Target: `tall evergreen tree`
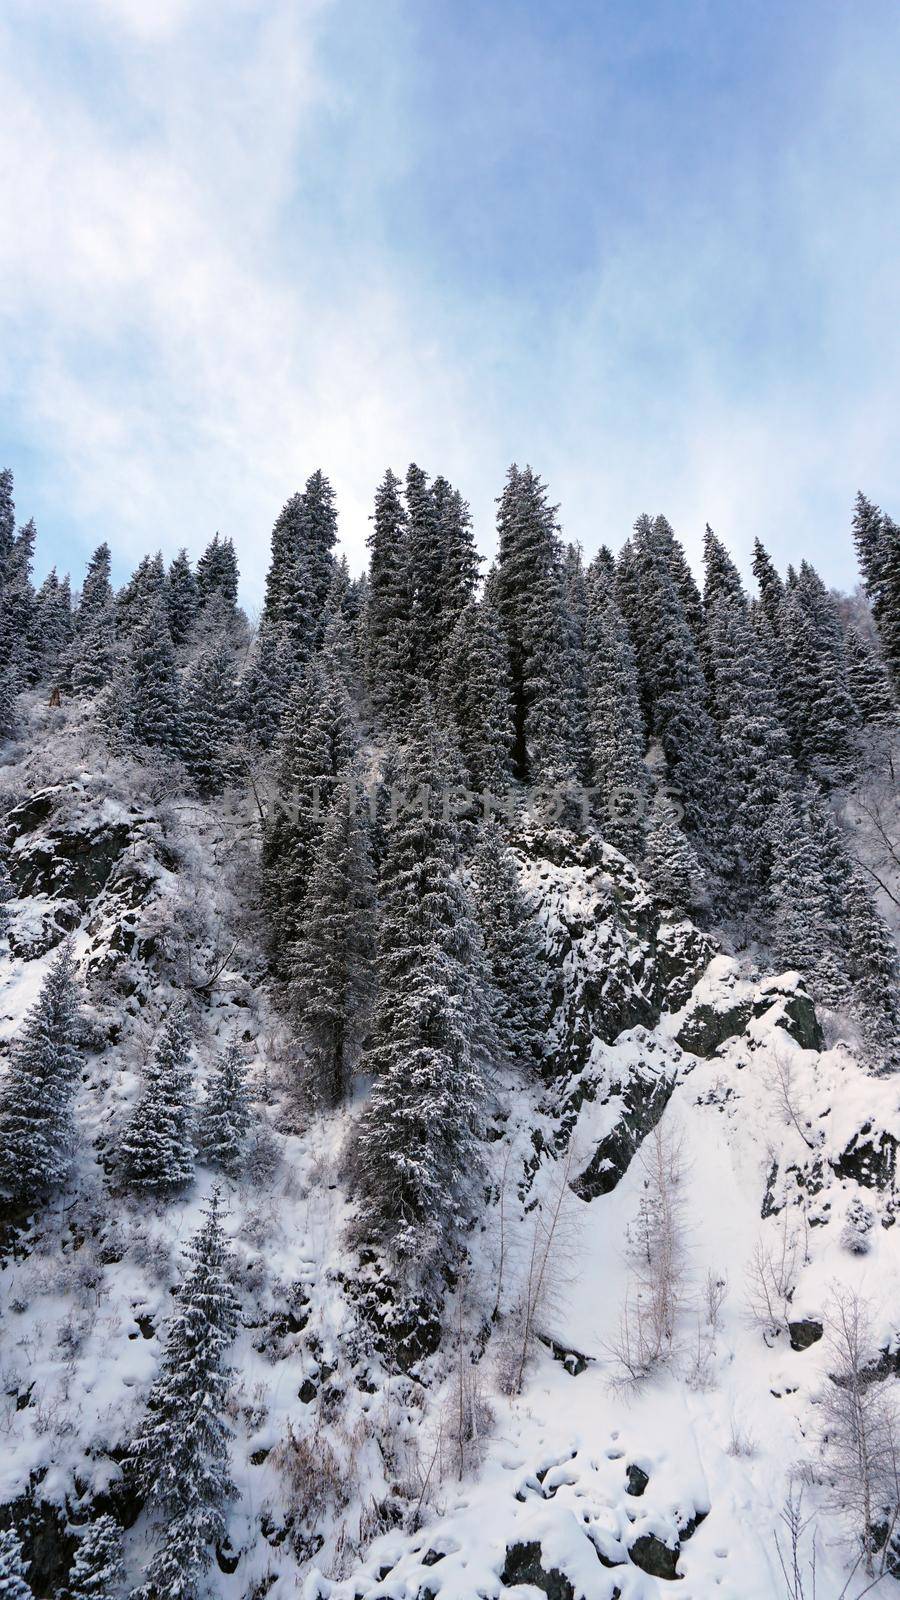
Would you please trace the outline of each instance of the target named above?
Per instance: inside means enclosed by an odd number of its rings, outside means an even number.
[[[675,808],[667,796],[659,792],[655,797],[649,815],[645,850],[644,871],[652,889],[663,905],[679,916],[686,916],[702,904],[704,896],[703,874],[697,855],[679,824]]]
[[[193,1179],[195,1151],[191,1135],[194,1108],[191,1066],[191,1041],[189,1021],[185,1007],[177,1002],[168,1014],[152,1057],[146,1068],[137,1102],[122,1135],[119,1154],[121,1170],[128,1184],[139,1192],[151,1195],[168,1196],[183,1187]]]
[[[546,487],[529,466],[522,470],[511,465],[498,505],[499,553],[496,574],[496,601],[509,643],[514,737],[513,752],[515,775],[546,788],[563,788],[575,779],[579,753],[575,712],[576,682],[566,601],[565,575],[555,507],[548,503]]]
[[[548,1005],[544,991],[545,967],[542,937],[520,886],[514,859],[505,847],[497,824],[489,824],[482,829],[471,862],[475,906],[487,961],[486,974],[490,989],[491,1021],[500,1046],[510,1059],[535,1067],[543,1057]]]
[[[704,557],[705,579],[703,598],[704,612],[707,620],[720,598],[737,605],[746,606],[746,596],[738,570],[725,546],[707,523],[704,536]]]
[[[200,654],[188,672],[181,696],[179,740],[183,760],[201,795],[208,797],[218,794],[233,776],[235,764],[234,748],[241,732],[238,711],[238,686],[232,653],[227,644],[221,639]]]
[[[262,632],[273,632],[287,640],[298,671],[322,642],[324,610],[334,570],[333,548],[337,540],[337,521],[333,489],[323,473],[317,470],[308,478],[303,494],[296,494],[286,503],[274,526],[261,627]]]
[[[107,612],[113,602],[113,592],[110,579],[111,567],[111,555],[109,545],[104,542],[95,550],[88,563],[76,613],[76,631],[80,634],[84,633],[97,616]]]
[[[603,837],[628,856],[640,856],[644,844],[648,774],[643,760],[644,740],[636,664],[628,630],[617,602],[607,563],[595,560],[588,570],[587,592],[588,602],[585,636],[587,725],[592,810]]]
[[[292,966],[290,1004],[309,1064],[309,1085],[314,1098],[327,1106],[337,1106],[346,1099],[361,1041],[362,1028],[373,985],[371,962],[374,954],[374,894],[369,847],[352,782],[341,781],[315,848]]]
[[[228,538],[222,539],[217,532],[198,560],[196,576],[196,595],[198,609],[202,612],[215,603],[221,616],[226,620],[233,616],[237,604],[238,586],[238,569],[236,556],[232,540]]]
[[[33,636],[30,647],[33,681],[58,681],[63,672],[73,634],[73,621],[69,575],[59,579],[54,567],[36,593],[32,617]]]
[[[127,637],[139,630],[145,623],[149,613],[165,607],[166,593],[166,576],[161,552],[143,557],[132,575],[116,597],[116,625],[119,636]]]
[[[0,587],[4,581],[7,567],[15,543],[15,527],[14,482],[12,471],[8,468],[0,470]]]
[[[45,1198],[62,1185],[68,1173],[76,1140],[71,1105],[78,1077],[79,1053],[76,1044],[80,996],[70,947],[64,943],[50,968],[38,997],[14,1043],[0,1101],[0,1186],[14,1201],[29,1204]]]
[[[761,607],[772,633],[776,636],[780,629],[782,607],[785,595],[785,587],[776,569],[763,545],[758,538],[754,542],[753,572],[757,582]]]
[[[772,807],[767,823],[772,861],[769,894],[775,944],[780,957],[790,967],[796,967],[808,977],[816,994],[827,1004],[838,1005],[846,1002],[848,990],[834,951],[840,934],[836,925],[833,887],[829,884],[826,863],[808,825],[798,796],[788,792]]]
[[[262,857],[264,902],[275,970],[281,977],[290,977],[291,951],[301,933],[304,902],[318,838],[333,801],[339,779],[347,774],[356,754],[358,740],[352,710],[343,680],[319,660],[309,665],[291,695],[279,738],[277,777],[277,798],[265,828]]]
[[[157,598],[150,607],[143,621],[132,633],[127,658],[129,705],[125,708],[130,717],[130,733],[137,745],[173,751],[178,747],[179,697],[174,649],[168,627],[168,619],[163,599]]]
[[[196,621],[199,602],[197,577],[194,573],[186,549],[182,548],[173,559],[169,567],[166,580],[166,603],[170,633],[176,648],[183,646],[190,638]]]
[[[787,677],[785,701],[795,753],[802,765],[822,781],[844,781],[852,774],[854,739],[859,723],[849,689],[841,628],[836,609],[817,573],[805,561],[785,599],[780,630],[786,653]]]
[[[479,1166],[477,1139],[483,1093],[480,1043],[486,1027],[483,1000],[483,954],[468,898],[457,871],[458,833],[445,812],[443,786],[452,775],[452,755],[426,704],[414,713],[402,757],[405,792],[390,823],[380,886],[382,913],[378,965],[379,997],[364,1066],[376,1079],[356,1132],[354,1155],[355,1186],[366,1231],[384,1242],[401,1262],[426,1270],[452,1244],[459,1224],[469,1210]]]
[[[719,842],[721,825],[720,786],[715,730],[707,708],[709,692],[690,627],[669,568],[667,539],[661,543],[657,525],[644,515],[636,522],[629,560],[632,566],[631,581],[636,585],[638,600],[636,615],[638,665],[647,690],[653,731],[661,742],[672,781],[680,794],[686,826],[713,846]]]
[[[365,680],[375,710],[384,725],[396,726],[409,705],[412,691],[413,661],[413,631],[407,515],[400,493],[400,481],[389,468],[376,493],[372,532],[369,537],[370,563],[366,612],[363,624]]]
[[[162,1542],[149,1564],[144,1594],[158,1600],[194,1600],[203,1590],[203,1578],[225,1536],[225,1505],[236,1493],[230,1477],[228,1459],[230,1430],[225,1419],[231,1376],[224,1357],[237,1329],[239,1308],[231,1286],[235,1270],[222,1225],[218,1190],[214,1190],[205,1210],[204,1219],[188,1250],[188,1267],[169,1326],[159,1373],[151,1390],[143,1422],[127,1459],[136,1488],[151,1510],[162,1514]]]
[[[205,1098],[199,1115],[197,1138],[199,1156],[206,1163],[231,1175],[237,1174],[242,1167],[250,1121],[250,1108],[244,1063],[237,1042],[231,1041],[209,1076]]]
[[[80,694],[95,694],[109,682],[113,675],[117,662],[115,627],[115,602],[110,580],[111,560],[109,546],[103,542],[90,558],[74,620],[74,636],[69,654],[68,671],[73,690]]]
[[[508,649],[500,616],[487,598],[470,602],[457,621],[447,647],[440,702],[450,714],[470,785],[477,793],[502,797],[507,791],[511,782],[513,729],[510,706],[510,683]]]
[[[848,877],[844,905],[847,933],[847,962],[859,1009],[864,1046],[870,1064],[878,1071],[896,1070],[900,1065],[900,966],[894,941],[859,873],[852,870]]]
[[[682,545],[676,538],[670,524],[664,516],[659,515],[653,519],[653,535],[656,546],[667,567],[678,598],[697,653],[702,659],[705,633],[705,619],[704,604]]]
[[[866,727],[890,726],[897,722],[898,707],[892,692],[890,680],[879,653],[858,627],[850,625],[846,631],[844,642],[848,688],[861,721]]]
[[[123,1593],[125,1577],[122,1547],[122,1529],[110,1514],[102,1514],[87,1525],[81,1535],[68,1581],[67,1592],[71,1600],[119,1600]]]
[[[25,1576],[29,1564],[25,1561],[20,1537],[13,1526],[0,1532],[0,1600],[33,1600],[33,1591]]]
[[[31,577],[36,533],[35,524],[31,521],[16,533],[6,561],[0,593],[0,670],[8,673],[17,690],[33,681],[33,619],[35,599]]]
[[[769,665],[742,596],[721,588],[707,619],[714,709],[720,732],[720,754],[725,783],[729,849],[738,884],[754,896],[768,880],[772,860],[766,819],[782,794],[796,788],[796,778]]]
[[[859,492],[854,508],[853,531],[860,568],[879,636],[883,656],[896,690],[900,692],[900,526]]]

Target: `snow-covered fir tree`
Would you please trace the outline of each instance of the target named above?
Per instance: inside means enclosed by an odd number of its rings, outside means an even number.
[[[849,688],[842,630],[836,608],[819,575],[809,563],[803,562],[795,581],[785,597],[780,634],[786,649],[787,678],[785,700],[795,752],[799,762],[821,782],[846,781],[852,774],[854,762],[854,737],[860,723]]]
[[[108,545],[104,542],[96,549],[89,562],[74,619],[74,635],[70,649],[68,671],[74,693],[92,695],[100,691],[112,678],[117,662],[115,625],[115,603],[110,579],[111,553]]]
[[[0,939],[5,935],[11,918],[11,903],[15,897],[15,889],[9,869],[9,851],[4,842],[0,841]]]
[[[182,548],[173,559],[167,571],[165,594],[170,633],[176,648],[182,647],[191,637],[197,617],[198,607],[198,579],[194,572],[186,549]]]
[[[369,536],[370,564],[365,616],[363,620],[363,646],[365,678],[373,706],[383,726],[394,727],[409,704],[412,691],[414,651],[407,512],[401,495],[401,482],[389,468],[376,492],[372,531]]]
[[[0,668],[18,690],[33,680],[32,660],[34,591],[31,579],[36,531],[33,521],[29,522],[14,535],[4,563],[2,585],[0,589]]]
[[[458,874],[458,829],[444,811],[444,787],[454,776],[454,759],[426,701],[414,712],[402,754],[403,794],[396,799],[379,886],[382,911],[378,963],[378,1000],[363,1067],[375,1080],[354,1136],[353,1166],[361,1229],[411,1270],[423,1271],[453,1249],[459,1223],[469,1213],[480,1163],[477,1140],[484,1092],[481,1043],[485,1035],[484,956],[469,898]]]
[[[549,790],[561,790],[575,780],[578,763],[576,700],[577,675],[572,653],[564,567],[556,508],[549,503],[546,486],[530,467],[522,468],[510,466],[498,510],[499,549],[493,597],[507,632],[512,693],[514,771],[519,778]]]
[[[801,798],[795,793],[785,793],[770,810],[767,825],[771,855],[771,870],[768,894],[774,942],[780,959],[787,965],[796,968],[809,979],[814,991],[827,1004],[840,1005],[848,999],[848,987],[835,954],[839,938],[834,889],[827,861],[807,821]]]
[[[204,1211],[204,1219],[188,1250],[187,1272],[179,1290],[175,1312],[170,1320],[160,1369],[149,1395],[146,1411],[127,1459],[129,1473],[147,1508],[159,1518],[160,1543],[148,1566],[143,1593],[155,1600],[192,1600],[205,1589],[203,1578],[225,1533],[225,1507],[234,1494],[228,1463],[230,1432],[225,1416],[231,1378],[224,1356],[236,1333],[239,1308],[232,1287],[234,1266],[222,1224],[218,1189],[214,1189]]]
[[[900,526],[859,492],[856,499],[853,517],[853,533],[861,572],[879,636],[882,653],[896,691],[900,693]]]
[[[25,1577],[30,1564],[25,1561],[22,1546],[22,1542],[15,1528],[8,1528],[0,1532],[0,1600],[33,1600],[34,1592]]]
[[[508,650],[501,619],[488,598],[470,602],[458,619],[447,645],[439,701],[451,716],[470,787],[477,793],[503,797],[511,782],[513,729],[510,706],[510,683]]]
[[[498,824],[488,824],[480,830],[478,841],[470,860],[474,901],[486,957],[486,978],[491,987],[490,1002],[491,1022],[500,1045],[510,1059],[534,1067],[542,1058],[547,1009],[542,937],[520,886],[515,860],[504,844]]]
[[[233,543],[230,538],[221,539],[218,532],[199,558],[196,573],[196,595],[198,611],[203,612],[215,605],[220,615],[226,619],[233,616],[237,602],[239,573]]]
[[[364,818],[360,810],[362,799],[351,777],[338,785],[315,847],[291,962],[290,1007],[306,1058],[305,1086],[314,1102],[335,1107],[347,1098],[373,985],[371,965],[374,953],[374,892],[371,860]]]
[[[208,1077],[205,1096],[198,1116],[197,1127],[198,1156],[202,1161],[231,1175],[238,1174],[243,1164],[251,1115],[245,1065],[239,1045],[233,1040],[227,1046]]]
[[[844,638],[847,681],[849,690],[861,722],[867,727],[885,727],[897,723],[898,709],[892,690],[891,682],[878,649],[857,626],[851,625],[846,630]]]
[[[37,999],[13,1044],[9,1066],[0,1091],[0,1188],[17,1202],[30,1205],[43,1200],[61,1186],[69,1172],[76,1143],[72,1104],[77,1081],[80,1057],[77,1042],[81,994],[70,944],[64,943],[50,967]]]
[[[187,1009],[183,1003],[175,1001],[161,1029],[159,1039],[145,1068],[137,1101],[121,1135],[118,1154],[121,1173],[128,1186],[139,1193],[163,1197],[176,1192],[193,1179],[195,1152],[192,1135],[194,1115],[193,1076],[191,1068],[191,1031]]]
[[[169,631],[164,598],[158,598],[150,606],[142,622],[135,627],[129,641],[125,673],[119,681],[115,702],[125,725],[126,738],[138,746],[174,753],[177,748],[179,728],[179,688],[174,649]]]
[[[662,791],[654,797],[648,819],[644,864],[644,873],[655,894],[664,906],[679,916],[687,916],[703,903],[705,892],[702,868],[696,853],[679,823],[675,805]]]
[[[754,542],[753,571],[758,586],[761,608],[771,630],[775,635],[779,631],[785,592],[784,584],[761,541],[757,538]]]
[[[877,1072],[900,1068],[900,968],[896,945],[859,871],[853,869],[848,875],[844,900],[844,912],[847,935],[847,965],[857,1001],[864,1043],[869,1062]]]
[[[134,572],[116,596],[115,603],[117,633],[124,638],[130,636],[145,623],[148,613],[158,606],[165,606],[166,596],[166,575],[161,551],[142,558]]]
[[[121,1527],[111,1515],[104,1513],[86,1525],[81,1533],[72,1568],[68,1579],[67,1590],[70,1600],[119,1600],[124,1592],[125,1576],[123,1556],[123,1536]]]
[[[237,677],[232,650],[222,638],[200,653],[186,675],[180,699],[179,747],[186,767],[203,797],[219,794],[235,772],[236,749],[241,733]]]
[[[617,603],[608,568],[602,560],[591,564],[588,570],[585,636],[585,681],[588,748],[588,774],[592,813],[603,837],[627,855],[641,856],[645,836],[649,777],[643,758],[645,738],[641,712],[636,663],[628,629]]]

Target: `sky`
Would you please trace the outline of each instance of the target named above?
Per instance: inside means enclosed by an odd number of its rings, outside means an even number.
[[[388,465],[445,473],[470,500],[480,549],[494,549],[494,503],[510,461],[529,462],[547,480],[567,540],[618,548],[641,511],[666,513],[695,563],[708,520],[746,567],[757,535],[781,565],[808,555],[831,584],[857,581],[848,524],[857,487],[900,516],[900,5],[890,0],[318,0],[0,0],[0,462],[14,469],[19,517],[38,521],[38,571],[55,562],[78,584],[91,549],[108,539],[119,582],[147,549],[201,551],[216,530],[236,540],[247,608],[260,602],[271,525],[283,501],[320,465],[337,488],[342,541],[355,571],[363,565],[374,488]]]

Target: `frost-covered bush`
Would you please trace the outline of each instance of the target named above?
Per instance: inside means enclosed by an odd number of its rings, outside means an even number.
[[[864,1255],[870,1251],[872,1242],[870,1236],[876,1220],[875,1212],[857,1195],[853,1197],[848,1207],[845,1222],[841,1236],[841,1244],[853,1254]]]

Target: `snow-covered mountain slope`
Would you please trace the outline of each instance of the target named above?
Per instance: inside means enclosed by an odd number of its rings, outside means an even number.
[[[750,972],[689,923],[668,921],[625,859],[596,841],[525,829],[512,839],[526,889],[544,931],[554,1012],[545,1076],[499,1073],[489,1108],[486,1191],[465,1274],[447,1283],[443,1305],[408,1303],[381,1263],[348,1244],[344,1150],[355,1107],[312,1115],[292,1094],[292,1050],[267,994],[252,895],[256,844],[252,803],[238,797],[212,808],[159,792],[150,773],[86,770],[73,758],[66,774],[40,786],[27,762],[8,768],[10,869],[17,893],[0,980],[2,1040],[12,1040],[63,937],[70,937],[87,994],[75,1178],[40,1216],[5,1215],[0,1276],[0,1521],[20,1526],[36,1595],[63,1593],[80,1525],[108,1507],[126,1529],[129,1580],[139,1580],[151,1532],[120,1468],[159,1362],[182,1256],[216,1176],[202,1167],[188,1195],[155,1208],[120,1189],[112,1155],[165,1007],[176,992],[191,1000],[198,1093],[221,1046],[236,1036],[249,1059],[255,1131],[247,1175],[225,1187],[242,1323],[231,1352],[231,1465],[237,1490],[212,1589],[229,1600],[302,1595],[340,1600],[471,1600],[504,1596],[636,1600],[666,1594],[751,1600],[788,1594],[775,1540],[789,1560],[785,1502],[803,1486],[802,1571],[817,1548],[817,1600],[862,1592],[850,1535],[822,1422],[843,1354],[835,1344],[836,1310],[851,1292],[866,1309],[871,1362],[887,1384],[898,1344],[899,1238],[894,1226],[894,1167],[900,1123],[896,1082],[863,1073],[835,1018],[818,1019],[798,975]],[[900,1592],[888,1575],[877,1593]]]

